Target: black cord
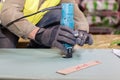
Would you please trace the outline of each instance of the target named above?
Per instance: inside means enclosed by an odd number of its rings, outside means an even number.
[[[50,10],[61,9],[61,6],[54,6],[56,7],[51,7],[43,9],[34,13],[21,17],[7,24],[6,27],[8,27],[14,23],[24,18],[26,18],[37,14],[41,12],[46,12],[44,11]]]

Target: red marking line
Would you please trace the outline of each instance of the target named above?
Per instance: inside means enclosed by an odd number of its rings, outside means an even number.
[[[92,61],[84,64],[82,64],[68,68],[61,70],[59,70],[56,72],[64,75],[77,71],[81,70],[85,68],[86,68],[100,64],[102,62],[96,61]]]

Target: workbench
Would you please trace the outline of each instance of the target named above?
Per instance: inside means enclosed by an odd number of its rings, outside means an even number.
[[[25,80],[25,79],[30,80],[30,79],[37,80],[120,80],[120,58],[115,55],[112,53],[112,49],[84,49],[78,48],[80,49],[75,49],[75,51],[73,54],[73,58],[66,59],[61,57],[61,51],[57,49],[0,49],[0,79],[3,80]],[[63,75],[56,73],[56,71],[73,66],[75,66],[79,64],[83,64],[90,61],[96,61],[96,60],[101,62],[102,63],[95,66],[94,66],[78,71],[71,73],[67,75]]]

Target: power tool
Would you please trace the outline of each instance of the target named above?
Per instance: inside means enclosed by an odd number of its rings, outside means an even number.
[[[62,7],[61,14],[61,19],[60,23],[62,26],[66,26],[70,28],[70,29],[74,29],[74,4],[72,3],[62,3],[61,6]],[[63,44],[67,50],[67,54],[63,55],[64,58],[71,58],[72,56],[73,50],[73,46],[65,43]]]
[[[39,11],[32,14],[27,15],[19,18],[11,22],[6,25],[8,27],[13,24],[13,23],[18,21],[24,18],[29,17],[31,16],[39,13],[42,12],[49,10],[61,9],[61,18],[60,23],[61,25],[69,27],[70,29],[74,29],[74,4],[72,3],[63,3],[59,6],[52,7],[46,8],[44,9]],[[63,43],[63,44],[67,50],[67,53],[64,55],[62,56],[65,58],[71,58],[72,56],[73,50],[73,46],[65,43]]]

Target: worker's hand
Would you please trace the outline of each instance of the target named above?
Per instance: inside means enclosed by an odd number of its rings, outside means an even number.
[[[50,27],[45,29],[46,28],[41,28],[37,33],[35,39],[37,42],[41,44],[41,43],[46,46],[52,47],[56,47],[60,49],[65,53],[67,53],[67,49],[64,47],[63,43],[66,43],[71,45],[74,46],[76,42],[76,39],[73,33],[74,31],[70,29],[67,27],[65,27],[57,25],[57,26]]]
[[[74,32],[76,33],[74,34],[78,34],[76,36],[76,44],[81,45],[79,46],[84,46],[82,45],[87,44],[92,45],[93,43],[92,35],[87,33],[86,31],[78,30]]]

